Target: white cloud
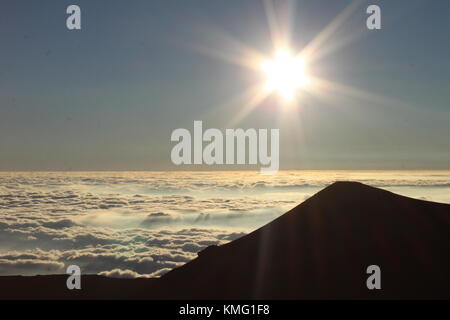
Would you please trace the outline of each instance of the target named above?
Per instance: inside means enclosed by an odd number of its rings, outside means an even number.
[[[242,236],[276,217],[336,180],[355,180],[371,185],[381,187],[406,195],[435,201],[450,202],[450,172],[395,172],[295,171],[285,172],[281,171],[276,175],[263,177],[257,172],[217,172],[89,173],[0,173],[0,271],[0,275],[17,274],[64,273],[64,265],[79,264],[83,272],[104,274],[110,276],[157,276],[196,257],[196,253],[209,245],[226,243]]]
[[[53,273],[59,273],[63,272],[64,264],[60,262],[54,261],[31,259],[15,259],[11,260],[7,259],[0,259],[0,268],[2,274],[5,275],[17,274],[18,273],[24,275],[44,274]]]
[[[114,269],[113,270],[100,272],[99,275],[102,275],[107,277],[120,278],[137,278],[145,276],[146,275],[142,275],[131,270],[127,270],[117,269],[118,268]]]

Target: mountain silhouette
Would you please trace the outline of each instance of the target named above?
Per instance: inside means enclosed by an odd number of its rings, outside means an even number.
[[[26,277],[0,277],[0,287],[8,289],[0,291],[0,298],[73,298],[96,299],[127,298],[150,299],[409,299],[450,299],[450,205],[413,199],[355,182],[336,182],[268,224],[243,237],[224,245],[209,247],[199,253],[197,258],[157,279],[111,279],[94,275],[82,277],[82,290],[67,290],[65,284],[67,275]],[[370,275],[366,271],[369,265],[378,265],[381,270],[381,290],[369,290],[365,282]]]

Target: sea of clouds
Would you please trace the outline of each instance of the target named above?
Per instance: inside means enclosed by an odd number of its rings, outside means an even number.
[[[256,172],[225,172],[138,172],[0,173],[0,275],[27,275],[65,273],[66,267],[72,264],[79,265],[85,274],[95,273],[116,277],[156,277],[196,257],[198,252],[210,245],[225,243],[238,238],[272,220],[303,201],[324,187],[338,180],[354,180],[409,196],[434,201],[450,203],[450,172],[342,171],[282,171],[272,176],[263,176]]]

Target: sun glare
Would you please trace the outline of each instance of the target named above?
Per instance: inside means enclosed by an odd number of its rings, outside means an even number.
[[[268,92],[276,92],[284,99],[290,101],[294,99],[296,90],[303,87],[308,83],[308,79],[305,73],[305,67],[303,58],[301,56],[292,54],[287,50],[279,50],[274,59],[265,61],[262,64],[262,69],[266,75],[266,85],[265,87]]]

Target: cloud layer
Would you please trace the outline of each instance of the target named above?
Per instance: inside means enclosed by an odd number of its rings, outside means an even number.
[[[210,245],[224,243],[235,239],[268,222],[307,198],[335,180],[354,180],[408,195],[435,201],[450,202],[450,172],[347,172],[343,171],[315,172],[289,171],[266,177],[254,172],[215,172],[91,173],[0,173],[0,275],[23,274],[23,275],[64,273],[67,266],[73,264],[80,266],[83,273],[95,273],[115,277],[144,277],[159,276],[195,257],[197,252]]]

